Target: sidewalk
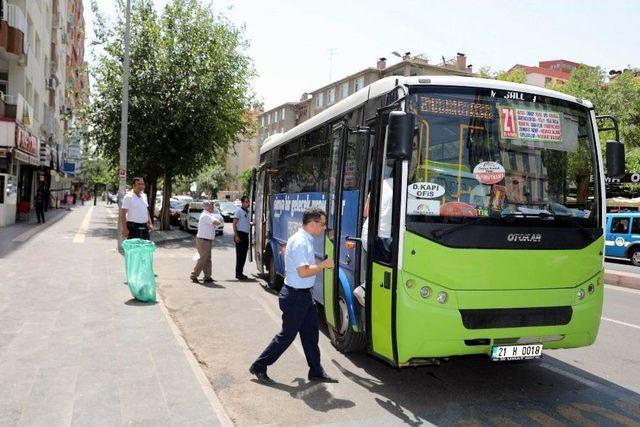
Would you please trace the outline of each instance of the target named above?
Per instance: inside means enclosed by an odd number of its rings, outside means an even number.
[[[624,271],[620,271],[611,269],[605,269],[605,283],[607,284],[636,289],[640,290],[640,274],[633,273]]]
[[[50,226],[72,211],[65,208],[54,209],[56,208],[49,208],[45,215],[45,223],[41,224],[37,224],[37,216],[33,210],[29,216],[29,221],[16,223],[5,227],[0,227],[0,258],[6,256],[10,251],[15,249],[20,245],[26,242],[34,236]]]
[[[57,426],[118,426],[122,425],[177,426],[211,426],[231,424],[217,405],[217,400],[197,363],[167,317],[162,304],[142,304],[132,299],[125,281],[123,257],[116,251],[114,240],[114,223],[104,206],[87,206],[77,208],[45,232],[37,234],[2,261],[3,279],[0,284],[0,416],[0,425]]]

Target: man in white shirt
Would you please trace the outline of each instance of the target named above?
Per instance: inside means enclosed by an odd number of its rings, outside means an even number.
[[[203,202],[203,211],[200,216],[198,223],[198,230],[196,238],[196,246],[199,254],[199,258],[190,276],[192,282],[199,284],[198,277],[202,271],[204,274],[204,283],[210,283],[214,281],[211,276],[212,272],[211,254],[212,242],[215,237],[216,232],[215,227],[222,223],[213,216],[214,206],[212,202]]]
[[[130,239],[137,238],[148,240],[150,239],[149,233],[152,229],[152,222],[149,214],[147,197],[144,191],[145,184],[143,178],[137,177],[133,179],[132,190],[126,194],[122,200],[121,214],[122,230],[123,237]]]

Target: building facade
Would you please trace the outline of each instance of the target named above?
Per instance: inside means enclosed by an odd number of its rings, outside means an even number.
[[[472,67],[468,65],[466,55],[460,52],[453,59],[445,60],[439,64],[430,64],[428,59],[422,55],[411,56],[407,51],[399,63],[387,67],[386,57],[378,59],[376,66],[364,69],[302,95],[299,102],[289,102],[266,111],[258,116],[258,138],[260,146],[269,136],[287,131],[377,80],[390,76],[445,75],[472,76]]]
[[[0,199],[0,227],[27,217],[32,209],[35,194],[39,190],[44,192],[49,205],[54,206],[63,198],[64,193],[71,190],[72,180],[77,172],[74,156],[79,160],[80,154],[78,149],[71,149],[67,132],[74,120],[73,108],[79,104],[71,105],[68,95],[68,75],[79,68],[83,81],[79,85],[83,94],[77,101],[85,102],[87,79],[84,64],[84,21],[82,17],[82,0],[0,0],[0,135],[0,185],[3,195]],[[72,47],[76,49],[76,61],[70,61]]]
[[[582,64],[562,59],[557,60],[543,61],[539,62],[538,66],[529,66],[517,64],[508,71],[519,69],[523,70],[526,75],[526,79],[525,83],[536,86],[545,87],[553,83],[565,83],[571,76],[571,72],[580,66]]]

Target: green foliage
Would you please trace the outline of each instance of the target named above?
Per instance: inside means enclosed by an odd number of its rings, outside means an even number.
[[[506,81],[520,83],[525,83],[526,79],[526,74],[523,69],[518,68],[508,71],[497,72],[496,79]]]
[[[251,185],[252,169],[247,169],[239,174],[238,178],[240,181],[241,185],[242,195],[249,195],[251,190],[250,185]]]

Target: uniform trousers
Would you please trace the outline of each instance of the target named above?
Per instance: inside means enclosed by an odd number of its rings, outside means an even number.
[[[237,231],[238,236],[240,240],[240,243],[236,243],[236,266],[235,271],[236,277],[242,276],[245,263],[249,247],[249,234],[241,231]]]
[[[282,329],[253,364],[253,368],[259,372],[266,372],[267,367],[275,363],[278,359],[291,344],[299,333],[307,362],[312,375],[322,375],[324,371],[320,362],[320,351],[318,345],[319,336],[318,315],[315,302],[313,298],[311,288],[305,289],[297,289],[284,285],[280,291],[279,300],[279,305],[282,312]]]

